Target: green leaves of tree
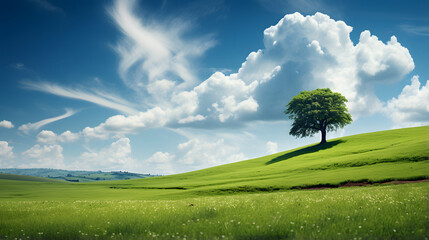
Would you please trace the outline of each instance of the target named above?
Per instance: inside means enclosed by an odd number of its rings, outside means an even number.
[[[339,93],[333,92],[329,88],[319,89],[311,91],[302,91],[289,102],[286,107],[285,113],[289,115],[289,119],[295,120],[289,133],[291,135],[299,137],[304,137],[311,136],[319,131],[323,132],[330,131],[334,131],[352,122],[351,116],[348,112],[346,105],[347,99]]]

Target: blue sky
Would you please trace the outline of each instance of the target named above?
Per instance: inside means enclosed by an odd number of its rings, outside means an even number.
[[[395,128],[429,125],[429,47],[428,1],[315,1],[311,0],[199,1],[162,1],[134,0],[117,1],[7,0],[0,3],[0,82],[0,168],[19,167],[35,167],[90,170],[120,170],[157,174],[179,173],[261,156],[319,141],[320,135],[299,140],[288,135],[291,123],[283,113],[289,100],[300,91],[328,87],[347,96],[354,123],[327,136],[335,137]]]

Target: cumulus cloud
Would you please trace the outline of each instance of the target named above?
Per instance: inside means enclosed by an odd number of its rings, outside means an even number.
[[[30,161],[22,165],[19,167],[40,168],[64,168],[64,157],[62,153],[63,149],[60,145],[56,144],[46,145],[41,145],[37,144],[22,153],[22,156]]]
[[[97,151],[95,150],[89,150],[83,153],[80,157],[79,166],[94,170],[98,169],[117,170],[124,170],[132,171],[141,170],[139,165],[136,160],[131,157],[131,146],[129,138],[124,137],[119,139],[111,144],[107,147]]]
[[[340,21],[335,21],[325,14],[317,13],[312,16],[303,16],[298,13],[287,15],[277,23],[264,31],[264,38],[265,48],[261,55],[261,62],[273,61],[282,67],[277,77],[264,86],[257,90],[255,99],[260,103],[262,109],[270,109],[273,103],[280,104],[268,96],[284,96],[283,105],[294,95],[303,90],[311,90],[315,88],[328,87],[335,91],[342,93],[349,101],[348,105],[351,113],[355,118],[361,115],[373,113],[381,109],[381,103],[372,90],[374,82],[383,83],[399,81],[414,68],[414,63],[407,49],[401,46],[393,35],[387,44],[380,41],[368,31],[362,32],[358,44],[354,45],[350,38],[351,27]],[[274,112],[270,115],[274,116]]]
[[[390,117],[395,124],[395,127],[409,127],[416,126],[429,125],[429,79],[425,85],[421,85],[420,81],[418,76],[413,76],[411,80],[411,85],[406,85],[401,92],[397,98],[393,98],[387,102],[387,104],[384,110],[386,114]]]
[[[79,139],[79,134],[77,133],[73,133],[68,130],[59,135],[51,131],[47,130],[42,130],[37,136],[37,142],[44,143],[52,144],[58,142],[71,142],[75,141]]]
[[[75,141],[79,139],[79,135],[78,133],[74,133],[68,130],[64,132],[59,136],[59,141],[62,142],[71,142]]]
[[[68,118],[76,113],[76,111],[71,109],[66,109],[66,113],[62,115],[55,117],[42,120],[35,123],[29,123],[21,125],[18,129],[26,133],[37,130],[46,125],[53,122],[58,121],[62,119]]]
[[[14,156],[13,151],[13,147],[8,145],[8,142],[6,141],[0,141],[0,158],[12,158]]]
[[[167,152],[155,152],[151,157],[146,160],[145,159],[145,164],[148,165],[150,170],[155,174],[161,174],[163,175],[177,173],[177,169],[174,168],[174,163],[175,155]]]
[[[244,154],[240,152],[238,147],[235,147],[230,144],[226,143],[224,139],[220,139],[213,141],[200,138],[193,138],[178,145],[174,154],[167,152],[157,152],[143,162],[146,169],[153,169],[153,173],[160,174],[172,174],[190,171],[239,161],[246,159]]]
[[[223,138],[216,141],[206,141],[196,138],[183,143],[178,145],[178,151],[181,155],[178,163],[192,166],[196,169],[203,167],[207,167],[239,161],[245,159],[244,154],[239,152],[239,149],[225,143]]]
[[[6,120],[2,120],[1,122],[0,120],[0,127],[9,128],[14,128],[14,124],[13,126],[12,122]]]
[[[266,144],[267,153],[269,154],[273,154],[278,152],[278,143],[274,142],[268,141]]]
[[[46,130],[42,130],[37,136],[37,142],[44,143],[55,143],[57,140],[57,134],[54,133],[54,132]]]
[[[11,167],[10,164],[9,160],[13,158],[14,158],[13,147],[9,145],[10,144],[6,141],[0,141],[0,167]]]
[[[121,135],[133,132],[140,129],[148,128],[161,127],[165,125],[169,118],[170,111],[166,111],[158,107],[156,107],[145,112],[140,112],[139,114],[130,116],[118,115],[113,116],[109,118],[103,123],[93,128],[87,127],[82,131],[83,135],[87,137],[103,139],[107,138],[110,134]]]

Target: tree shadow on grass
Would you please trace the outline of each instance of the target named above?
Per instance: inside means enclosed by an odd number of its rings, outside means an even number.
[[[306,154],[312,153],[331,148],[341,143],[346,142],[343,140],[334,140],[336,141],[331,141],[324,144],[319,144],[304,148],[295,151],[289,152],[283,155],[281,155],[267,162],[266,165],[268,165],[282,161],[298,156]]]

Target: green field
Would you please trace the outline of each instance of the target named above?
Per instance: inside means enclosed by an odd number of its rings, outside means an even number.
[[[418,127],[357,135],[331,140],[325,145],[312,145],[264,157],[177,175],[131,180],[84,183],[75,183],[21,179],[12,175],[0,175],[0,239],[98,239],[140,239],[144,238],[179,239],[282,239],[286,238],[313,239],[375,239],[424,239],[429,237],[428,220],[428,183],[418,183],[398,185],[387,185],[377,184],[373,186],[316,190],[296,190],[300,188],[323,186],[335,187],[346,182],[359,182],[380,183],[392,180],[429,179],[429,127]]]
[[[423,239],[429,235],[427,224],[428,218],[427,207],[427,185],[421,183],[392,186],[362,187],[309,191],[305,190],[259,194],[243,194],[239,195],[193,198],[178,200],[114,200],[58,201],[0,201],[0,238],[11,239],[19,238],[46,239],[182,239],[280,239],[289,238],[316,239],[366,239],[370,238],[391,239]]]

